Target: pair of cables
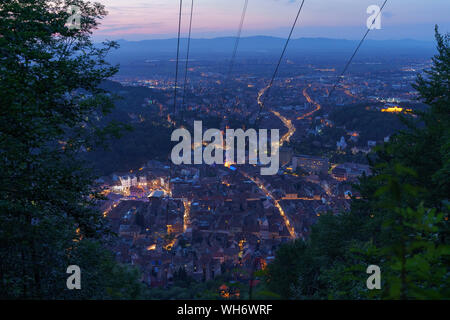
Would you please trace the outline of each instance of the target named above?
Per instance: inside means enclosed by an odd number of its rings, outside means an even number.
[[[176,63],[175,80],[174,93],[173,114],[175,114],[177,110],[177,96],[178,82],[180,47],[181,32],[182,14],[183,0],[180,0],[179,14],[178,25],[177,50]],[[194,0],[191,0],[190,19],[189,24],[189,28],[187,50],[186,57],[185,72],[183,90],[182,104],[182,108],[184,108],[185,99],[186,93],[186,89],[188,69],[190,50],[191,37],[192,27],[193,11],[194,7]]]

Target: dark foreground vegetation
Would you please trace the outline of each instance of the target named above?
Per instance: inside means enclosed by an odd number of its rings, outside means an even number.
[[[111,147],[118,152],[120,144],[129,146],[121,152],[143,154],[137,161],[145,160],[145,151],[134,150],[139,147],[151,149],[151,145],[135,146],[126,130],[129,126],[110,116],[116,102],[101,84],[117,72],[117,66],[108,65],[105,58],[109,51],[116,48],[116,43],[110,41],[99,48],[92,44],[89,36],[106,13],[103,6],[80,0],[68,1],[82,8],[81,28],[69,30],[65,25],[68,18],[64,1],[32,0],[23,1],[3,0],[0,4],[0,230],[0,299],[129,299],[152,298],[218,298],[217,283],[194,283],[180,271],[171,290],[146,288],[141,282],[139,271],[129,266],[118,264],[105,246],[112,236],[95,204],[100,197],[91,184],[96,178],[88,168],[93,167],[81,154],[98,152],[106,140],[123,137]],[[450,174],[449,36],[436,33],[438,48],[433,67],[425,77],[418,77],[416,87],[429,110],[418,114],[418,119],[405,119],[406,129],[377,150],[372,166],[374,175],[362,179],[359,188],[363,198],[353,200],[352,211],[338,215],[323,215],[313,230],[310,239],[287,244],[278,251],[276,259],[266,270],[255,275],[261,281],[253,296],[262,298],[317,299],[337,298],[350,299],[441,299],[450,298],[448,201]],[[155,144],[169,132],[168,128],[148,120],[136,126],[134,133]],[[66,270],[69,265],[83,266],[83,290],[66,290]],[[369,292],[365,286],[367,275],[365,271],[369,264],[380,265],[382,272],[382,290]],[[246,286],[233,285],[241,292],[240,298],[248,298]],[[104,171],[115,170],[121,159],[111,159],[112,166]]]

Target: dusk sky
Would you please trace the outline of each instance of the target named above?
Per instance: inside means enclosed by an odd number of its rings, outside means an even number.
[[[96,0],[105,5],[109,13],[95,35],[95,40],[114,39],[136,40],[168,38],[176,37],[178,20],[179,0]],[[293,37],[321,37],[355,39],[360,39],[366,28],[366,21],[369,16],[366,12],[367,7],[375,4],[381,6],[384,0],[306,0],[305,5]],[[369,39],[401,39],[408,38],[433,41],[433,24],[439,24],[442,32],[450,30],[450,0],[389,0],[385,8],[382,18],[382,29],[371,32]],[[287,37],[289,30],[300,4],[301,0],[250,0],[242,36],[267,35],[281,37]],[[244,0],[194,0],[193,38],[208,38],[235,35],[241,15]],[[183,0],[183,14],[182,37],[187,35],[190,6],[191,0]]]

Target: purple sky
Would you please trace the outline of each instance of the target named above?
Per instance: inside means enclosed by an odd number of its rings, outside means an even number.
[[[94,35],[96,40],[113,39],[138,40],[176,37],[177,31],[179,0],[95,0],[106,5],[109,14]],[[374,4],[381,6],[383,0],[306,0],[305,5],[293,37],[319,37],[359,39],[366,29],[366,21],[369,16],[366,12],[367,7]],[[439,24],[443,32],[450,30],[450,0],[389,0],[382,17],[382,29],[371,32],[370,39],[396,39],[409,38],[425,40],[432,40],[434,24]],[[265,35],[287,37],[290,28],[301,1],[297,0],[250,0],[242,36]],[[244,0],[194,0],[193,38],[207,38],[235,35],[244,2]],[[186,37],[191,0],[183,0],[183,35]]]

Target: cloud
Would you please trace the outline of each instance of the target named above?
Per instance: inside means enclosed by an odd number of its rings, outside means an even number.
[[[118,31],[128,32],[133,31],[133,32],[140,31],[144,31],[148,32],[150,28],[157,28],[162,26],[164,24],[160,23],[148,23],[146,24],[135,24],[119,25],[121,24],[105,25],[100,31],[99,29],[99,33],[110,34],[108,33],[114,34]]]
[[[286,2],[290,4],[295,3],[300,0],[273,0],[276,2],[280,2],[281,1]]]

